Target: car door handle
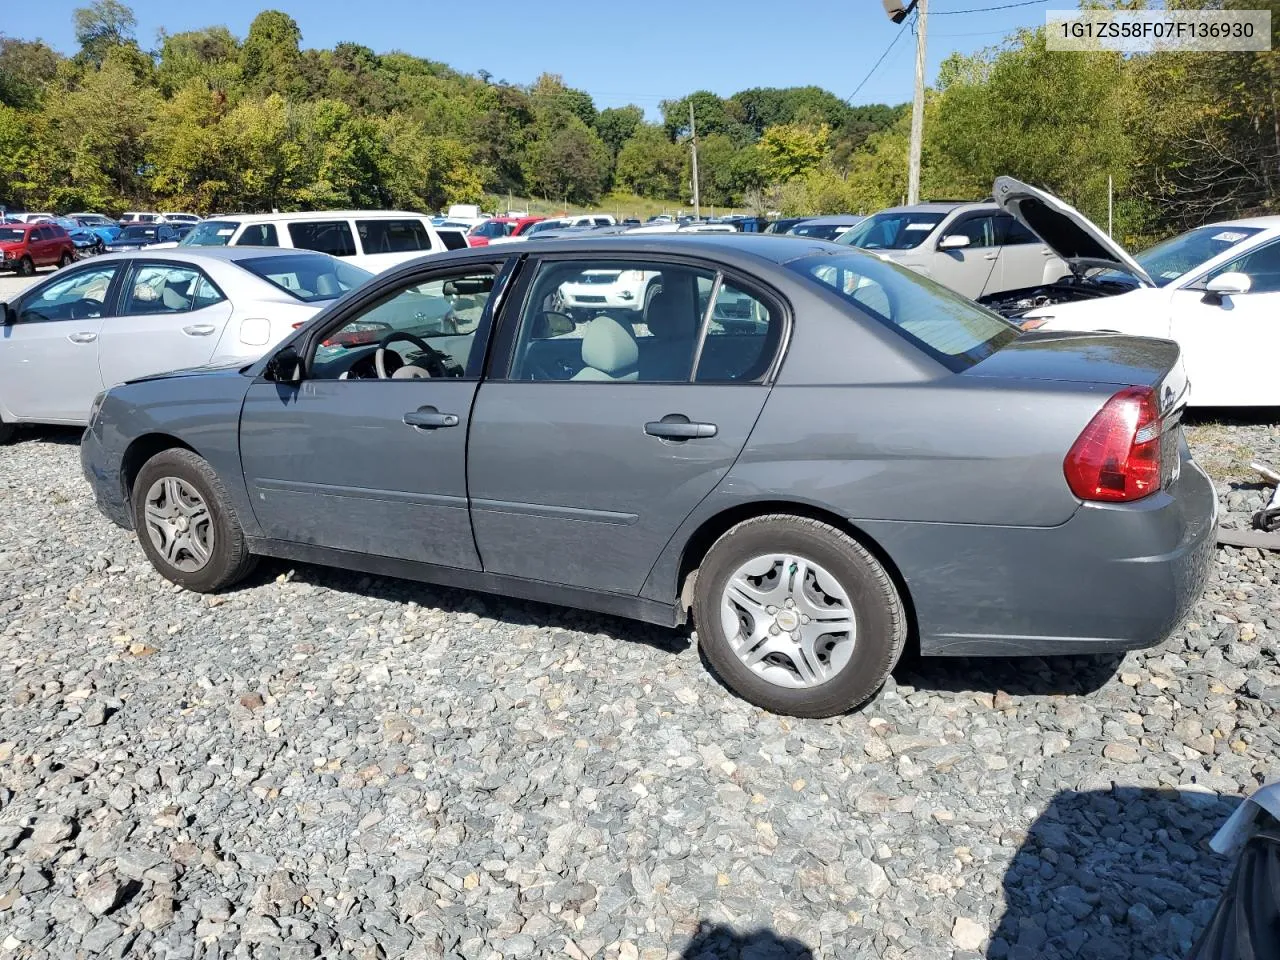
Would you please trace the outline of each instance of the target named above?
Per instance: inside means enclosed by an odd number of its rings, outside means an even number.
[[[714,423],[691,422],[686,416],[678,415],[666,415],[662,420],[646,422],[644,429],[646,434],[660,439],[681,440],[716,437],[718,429]]]
[[[994,260],[998,258],[998,253],[989,253],[984,255],[984,259],[989,260]]]
[[[206,336],[215,332],[216,326],[212,324],[194,324],[183,327],[183,332],[188,335],[195,336]]]
[[[74,343],[85,344],[94,342],[97,338],[97,334],[93,332],[78,332],[68,336],[69,340]]]
[[[402,419],[405,424],[420,429],[432,429],[454,427],[459,424],[459,417],[454,414],[439,412],[434,406],[427,406],[405,413]]]

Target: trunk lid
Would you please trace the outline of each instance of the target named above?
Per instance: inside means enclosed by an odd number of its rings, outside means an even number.
[[[998,177],[993,184],[993,198],[999,206],[1036,234],[1070,265],[1074,273],[1081,273],[1090,268],[1102,268],[1118,270],[1132,275],[1144,286],[1156,286],[1151,277],[1125,250],[1080,212],[1051,194],[1010,177]]]
[[[963,376],[1019,380],[1035,380],[1103,384],[1115,386],[1148,386],[1155,389],[1162,415],[1186,403],[1187,380],[1179,346],[1172,341],[1113,334],[1069,331],[1037,331],[1026,333],[964,372]]]

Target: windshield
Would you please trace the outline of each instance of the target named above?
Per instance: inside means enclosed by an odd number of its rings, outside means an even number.
[[[491,238],[503,237],[511,234],[516,224],[509,222],[489,221],[475,227],[470,231],[472,236]]]
[[[564,220],[545,220],[534,224],[525,231],[525,234],[531,235],[549,230],[559,229],[568,225],[568,222]]]
[[[830,224],[817,224],[809,222],[802,222],[794,227],[788,232],[793,235],[826,240],[834,240],[852,228],[850,223]]]
[[[359,286],[372,277],[372,273],[325,254],[316,253],[260,257],[250,257],[237,261],[238,266],[268,282],[296,299],[309,303],[335,299],[344,293]]]
[[[902,250],[912,249],[920,245],[933,231],[946,215],[936,212],[915,212],[906,211],[880,213],[870,217],[839,238],[838,243],[869,249]]]
[[[901,336],[950,369],[957,372],[971,367],[1018,337],[1018,329],[994,313],[909,269],[873,256],[851,252],[832,255],[815,255],[788,262],[787,267],[830,291]]]
[[[4,227],[0,227],[0,242],[7,243],[19,243],[23,241],[25,237],[25,230],[20,228]]]
[[[130,241],[151,240],[155,240],[158,236],[158,228],[153,226],[129,226],[124,229],[118,239],[126,242]]]
[[[239,225],[234,222],[224,221],[204,221],[193,228],[181,241],[181,246],[227,246]]]
[[[1158,244],[1133,257],[1159,287],[1163,287],[1209,260],[1236,246],[1259,232],[1259,228],[1236,226],[1210,226],[1194,229]],[[1098,276],[1107,279],[1129,278],[1129,274],[1108,270]]]

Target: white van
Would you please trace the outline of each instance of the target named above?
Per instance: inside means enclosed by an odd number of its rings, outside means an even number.
[[[335,256],[375,273],[425,254],[443,252],[448,248],[427,217],[416,213],[401,211],[326,211],[320,212],[218,216],[202,221],[181,241],[180,246],[266,246],[315,250]]]

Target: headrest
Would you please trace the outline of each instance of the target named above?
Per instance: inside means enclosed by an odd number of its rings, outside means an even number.
[[[696,324],[688,308],[687,300],[682,301],[674,292],[661,291],[652,298],[645,311],[645,322],[650,332],[654,337],[662,339],[692,339],[696,334]]]
[[[625,327],[611,317],[601,315],[590,321],[584,334],[581,353],[583,364],[614,376],[628,372],[636,366],[639,352],[635,338]]]

